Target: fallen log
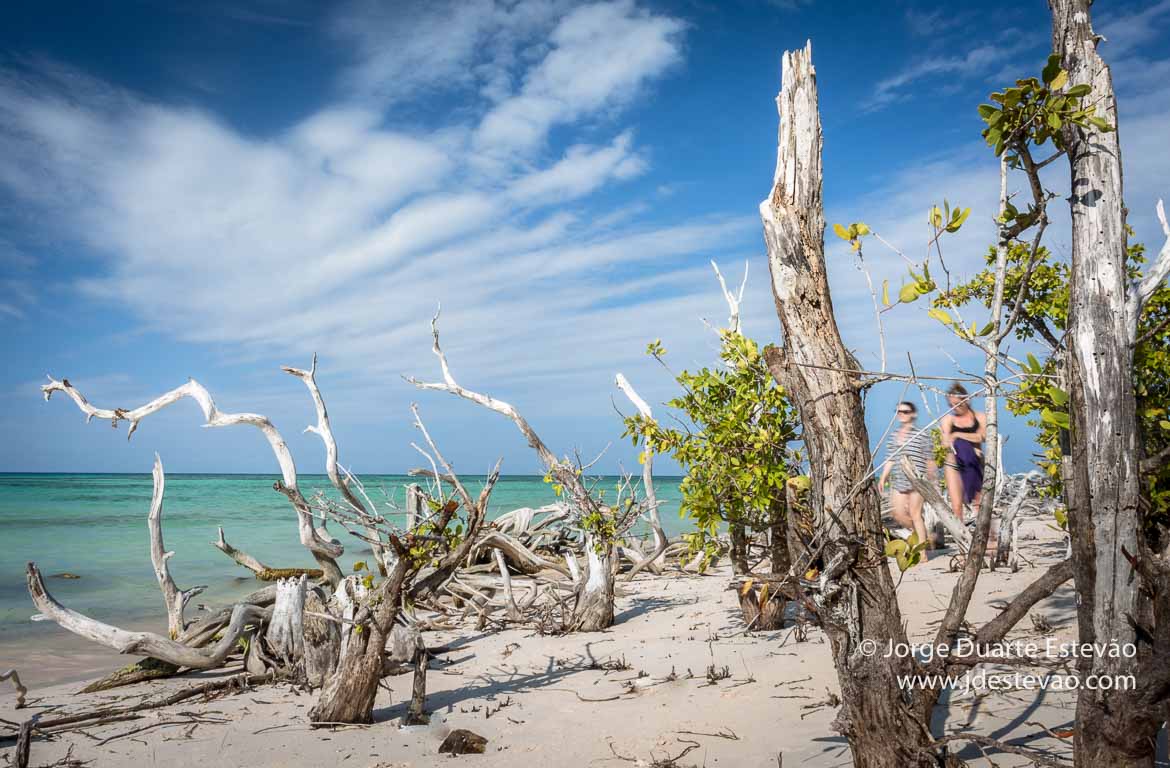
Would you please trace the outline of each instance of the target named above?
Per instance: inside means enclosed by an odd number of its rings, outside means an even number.
[[[250,622],[254,623],[265,617],[266,611],[253,605],[238,604],[233,608],[231,619],[220,640],[210,648],[195,648],[151,632],[132,632],[93,619],[63,606],[46,590],[41,574],[33,562],[27,564],[27,586],[36,608],[63,628],[80,636],[126,654],[143,654],[178,666],[199,669],[212,669],[220,666],[235,647],[237,640]]]

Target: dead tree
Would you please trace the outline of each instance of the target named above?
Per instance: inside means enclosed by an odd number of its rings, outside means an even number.
[[[621,497],[612,508],[596,500],[582,477],[583,468],[579,463],[558,459],[514,406],[498,399],[468,389],[456,383],[440,345],[437,313],[432,320],[433,351],[439,361],[443,378],[442,382],[424,382],[410,376],[405,379],[420,389],[442,391],[461,397],[507,417],[514,423],[544,464],[552,480],[563,490],[575,524],[584,532],[584,550],[587,564],[585,573],[576,590],[570,629],[577,631],[600,631],[612,625],[614,618],[614,550],[616,540],[639,515],[642,506],[632,501],[623,507]]]
[[[821,155],[822,137],[810,43],[803,50],[784,52],[779,107],[780,121],[777,162],[772,191],[760,206],[776,308],[783,327],[784,348],[768,347],[764,353],[778,382],[790,392],[799,408],[811,471],[809,503],[817,519],[816,559],[820,564],[820,590],[816,598],[833,651],[844,703],[834,726],[848,738],[856,766],[903,766],[919,764],[930,739],[921,726],[926,702],[918,691],[901,691],[896,676],[915,673],[910,659],[885,659],[860,652],[862,641],[874,641],[878,647],[906,641],[893,584],[886,565],[878,493],[870,471],[872,461],[857,377],[850,372],[861,368],[843,344],[833,311],[824,258]]]
[[[1138,318],[1146,301],[1170,271],[1170,231],[1159,202],[1158,211],[1168,241],[1142,281],[1133,285],[1127,276],[1125,208],[1118,132],[1085,132],[1072,125],[1064,127],[1073,189],[1069,199],[1072,223],[1071,276],[1066,359],[1071,421],[1071,455],[1065,459],[1065,484],[1078,602],[1079,641],[1137,645],[1136,658],[1098,654],[1078,660],[1081,675],[1135,675],[1136,689],[1078,690],[1076,760],[1083,765],[1152,766],[1156,737],[1165,722],[1170,679],[1170,556],[1164,542],[1158,550],[1145,535],[1141,510],[1141,453],[1133,381],[1133,356]],[[1072,86],[1089,85],[1090,99],[1111,126],[1117,127],[1117,109],[1109,68],[1096,51],[1100,38],[1092,28],[1088,0],[1050,0],[1053,20],[1052,42]]]

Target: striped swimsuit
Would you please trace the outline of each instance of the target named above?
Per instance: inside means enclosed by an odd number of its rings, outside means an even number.
[[[907,457],[916,473],[925,479],[927,464],[933,453],[929,435],[925,431],[912,428],[904,437],[900,430],[892,433],[888,439],[886,449],[887,461],[893,461],[889,477],[893,488],[899,492],[908,492],[914,489],[902,466],[902,457]]]

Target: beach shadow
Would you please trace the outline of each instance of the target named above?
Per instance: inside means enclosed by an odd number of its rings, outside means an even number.
[[[694,604],[695,600],[691,597],[676,597],[670,598],[650,596],[651,597],[635,597],[630,601],[631,605],[615,615],[615,624],[622,622],[659,610],[686,605]]]
[[[589,672],[618,671],[605,665],[610,659],[599,661],[592,652],[592,643],[587,643],[583,654],[561,659],[549,656],[543,670],[532,673],[522,673],[515,667],[497,666],[469,679],[467,684],[455,689],[435,692],[427,695],[426,706],[431,714],[441,712],[452,713],[458,704],[471,700],[480,699],[494,700],[500,697],[543,689],[552,689],[578,675]],[[387,722],[402,718],[408,710],[410,702],[408,698],[391,706],[373,710],[374,722]],[[583,701],[606,701],[608,697],[592,697],[580,696],[571,688],[563,688],[565,696]]]

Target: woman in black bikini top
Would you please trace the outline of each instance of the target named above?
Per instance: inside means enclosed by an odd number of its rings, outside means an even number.
[[[942,420],[941,427],[944,444],[949,449],[945,463],[945,477],[948,494],[954,514],[960,521],[964,520],[964,502],[969,501],[976,510],[981,499],[982,483],[981,448],[985,432],[985,421],[983,415],[970,407],[968,393],[962,385],[955,382],[948,392],[948,400],[953,412]],[[959,445],[958,451],[974,455],[974,461],[960,462],[955,445],[960,441],[966,445]],[[970,421],[965,426],[955,422],[960,418]]]

